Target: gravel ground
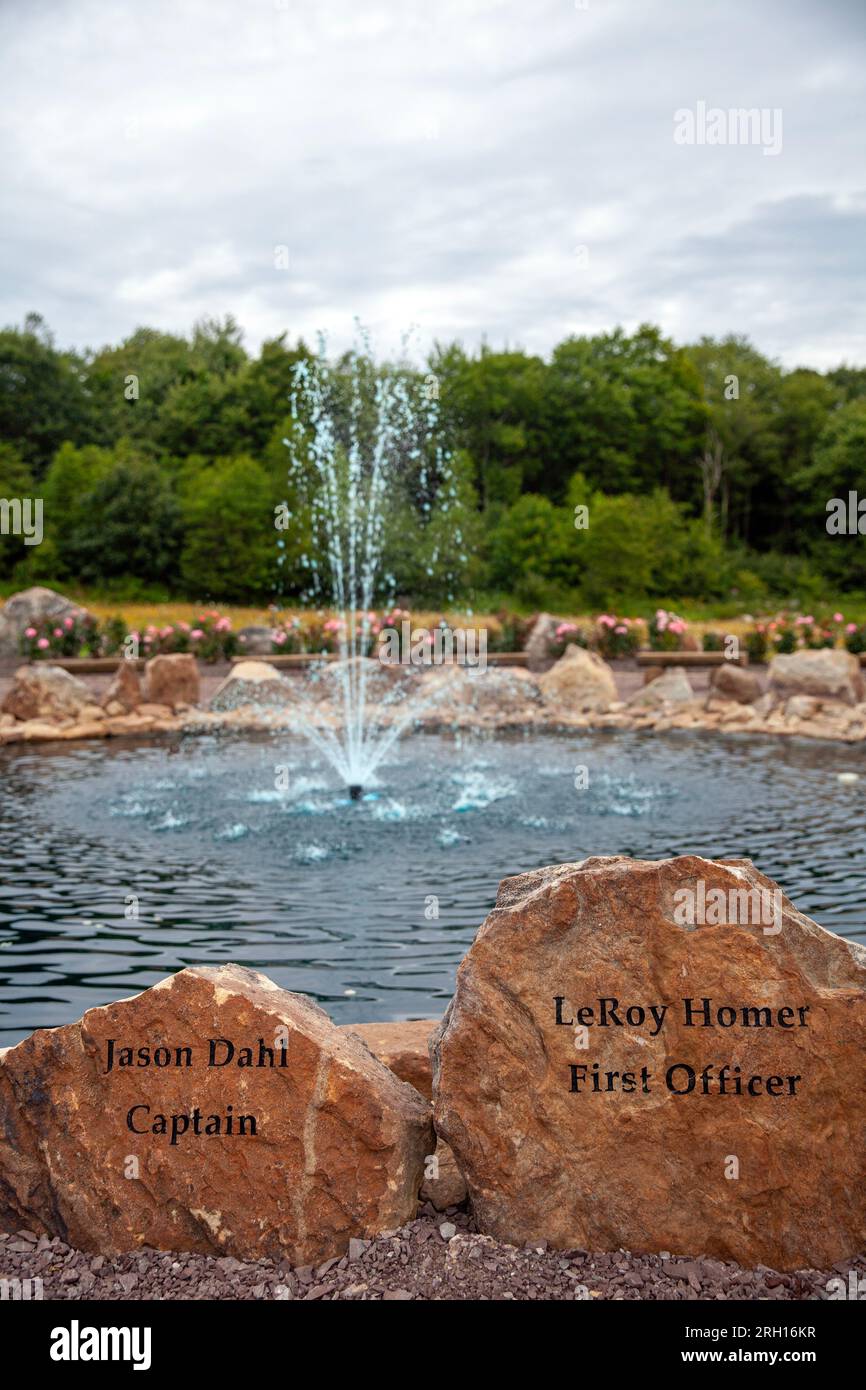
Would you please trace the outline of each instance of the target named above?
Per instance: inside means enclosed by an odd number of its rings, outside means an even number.
[[[866,1274],[866,1256],[834,1266],[832,1270],[780,1273],[761,1267],[751,1271],[717,1259],[547,1250],[543,1242],[520,1250],[475,1233],[467,1213],[457,1210],[442,1214],[425,1205],[416,1221],[372,1241],[353,1240],[347,1256],[318,1265],[292,1268],[286,1261],[243,1262],[235,1259],[147,1250],[112,1258],[76,1252],[60,1241],[23,1231],[11,1236],[0,1235],[0,1279],[41,1277],[45,1300],[262,1299],[381,1301],[440,1300],[569,1300],[595,1298],[618,1300],[810,1300],[827,1298],[827,1281],[855,1269],[861,1278]]]

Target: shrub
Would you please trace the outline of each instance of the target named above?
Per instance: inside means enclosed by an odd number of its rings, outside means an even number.
[[[771,622],[768,626],[768,631],[772,643],[777,654],[792,654],[798,647],[798,633],[797,629],[787,615],[783,614],[778,621]]]
[[[128,636],[128,627],[122,616],[116,615],[107,619],[102,627],[100,637],[100,650],[102,655],[110,656],[118,653],[121,649]]]
[[[866,623],[858,625],[852,622],[846,625],[844,640],[846,649],[854,655],[858,655],[866,651]]]
[[[620,618],[613,614],[601,614],[596,622],[593,638],[593,645],[600,655],[607,660],[620,659],[630,657],[638,650],[641,640],[641,625],[635,620]]]
[[[182,621],[167,624],[160,628],[150,624],[142,634],[135,632],[129,634],[140,642],[141,654],[145,657],[167,654],[190,653],[198,659],[211,664],[221,659],[226,660],[236,654],[238,646],[236,634],[231,630],[231,620],[215,611],[210,611],[200,615],[192,624]]]
[[[75,658],[83,655],[96,656],[100,654],[100,634],[97,620],[90,614],[77,612],[58,619],[44,618],[26,628],[20,640],[21,653],[31,660],[58,658]]]
[[[569,645],[576,645],[586,649],[589,644],[588,636],[574,623],[566,621],[559,623],[548,646],[549,655],[555,658],[560,657]]]
[[[798,617],[795,621],[795,625],[800,629],[800,642],[807,648],[813,650],[824,648],[833,648],[836,643],[836,633],[828,623],[818,622],[811,616],[805,617]]]
[[[527,634],[531,625],[517,614],[502,608],[495,615],[497,626],[488,629],[488,649],[493,651],[514,652],[523,650]]]
[[[672,612],[659,608],[649,622],[649,639],[651,649],[655,651],[675,651],[681,649],[682,641],[687,629],[687,623]]]
[[[314,654],[322,654],[335,653],[339,651],[340,641],[344,630],[342,620],[335,617],[328,617],[319,611],[309,623],[307,629],[307,650]]]
[[[771,638],[765,623],[758,623],[746,634],[745,643],[750,663],[765,663]]]
[[[278,625],[273,632],[272,641],[272,650],[274,654],[299,654],[305,651],[305,643],[304,630],[300,618],[295,616],[287,621]]]
[[[714,631],[708,631],[703,634],[702,641],[702,648],[704,652],[713,653],[719,652],[724,649],[725,639],[723,635]]]

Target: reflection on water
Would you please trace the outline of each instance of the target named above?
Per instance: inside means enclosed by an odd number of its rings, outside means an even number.
[[[806,741],[626,733],[488,740],[417,737],[403,744],[362,802],[353,804],[305,744],[285,740],[189,738],[173,756],[165,746],[108,744],[0,750],[0,1045],[16,1041],[34,1028],[70,1022],[87,1008],[141,990],[184,965],[232,960],[266,972],[283,986],[313,995],[340,1022],[438,1015],[452,992],[455,968],[493,902],[499,878],[544,864],[618,852],[652,859],[685,852],[753,859],[808,915],[843,935],[866,938],[865,750]],[[588,768],[589,788],[575,789],[576,766]],[[836,774],[861,769],[861,781],[842,785]]]

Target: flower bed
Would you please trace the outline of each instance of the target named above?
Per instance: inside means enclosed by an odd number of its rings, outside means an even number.
[[[194,623],[174,622],[159,627],[150,625],[142,631],[135,629],[130,631],[121,617],[110,617],[101,623],[91,615],[83,612],[73,613],[61,619],[44,619],[26,628],[21,639],[21,653],[30,660],[97,659],[121,655],[133,658],[148,658],[156,655],[187,652],[208,663],[229,659],[237,650],[237,639],[232,630],[231,620],[215,611],[201,613]]]
[[[43,618],[25,629],[20,642],[22,655],[31,660],[51,660],[59,657],[98,656],[110,654],[104,647],[103,634],[96,619],[84,612],[76,612],[57,619]]]
[[[758,620],[746,635],[746,644],[751,662],[764,662],[776,655],[788,655],[800,650],[834,649],[840,642],[853,654],[858,655],[866,649],[866,624],[845,623],[843,613],[837,612],[828,618],[818,619],[812,614],[805,615],[782,612],[773,618]]]

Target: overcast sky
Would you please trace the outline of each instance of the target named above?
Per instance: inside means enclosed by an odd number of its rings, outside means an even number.
[[[42,312],[61,344],[98,347],[144,324],[184,332],[202,315],[235,314],[253,350],[265,336],[327,331],[335,348],[347,342],[355,315],[370,326],[383,352],[413,325],[422,344],[454,337],[545,352],[565,336],[654,321],[679,341],[739,331],[788,365],[866,362],[866,167],[866,0],[386,0],[0,0],[0,155],[2,159],[2,324],[20,322],[28,309]],[[677,144],[674,112],[706,107],[781,110],[781,152],[766,155],[761,144]]]

